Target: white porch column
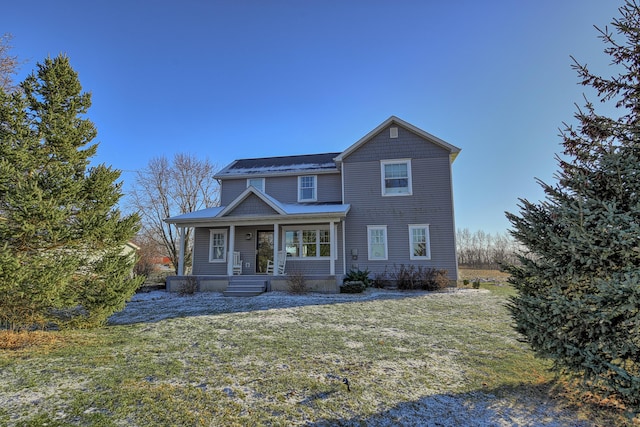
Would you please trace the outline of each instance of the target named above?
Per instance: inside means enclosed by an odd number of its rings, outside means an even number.
[[[341,222],[342,228],[342,243],[343,263],[342,262],[343,269],[343,273],[347,273],[347,264],[346,239],[346,223],[347,222],[343,221]]]
[[[336,234],[335,225],[333,221],[329,221],[330,237],[330,275],[335,275],[336,241]]]
[[[178,270],[178,275],[184,275],[184,268],[185,246],[186,243],[185,238],[185,227],[181,226],[178,233],[179,235],[179,247]]]
[[[235,250],[235,225],[230,225],[229,236],[229,243],[228,245],[229,249],[227,259],[227,275],[232,277],[233,273],[233,253]]]
[[[278,259],[279,237],[279,228],[278,224],[274,224],[274,255],[273,260],[274,266],[274,270],[273,274],[275,275],[279,275],[278,266]]]

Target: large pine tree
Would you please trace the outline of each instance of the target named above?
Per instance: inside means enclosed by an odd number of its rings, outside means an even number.
[[[592,74],[587,67],[576,62],[575,66],[582,84],[594,88],[600,101],[613,105],[620,116],[612,118],[597,114],[595,106],[589,102],[575,114],[578,126],[567,126],[563,133],[563,155],[558,157],[559,169],[556,185],[540,183],[545,193],[545,201],[534,203],[520,199],[520,215],[506,214],[512,225],[512,235],[528,250],[518,266],[510,266],[511,281],[519,292],[509,305],[517,327],[538,354],[553,360],[556,369],[584,378],[583,385],[615,393],[635,412],[640,411],[640,9],[635,1],[628,1],[619,9],[621,17],[612,22],[616,35],[607,29],[599,31],[606,46],[605,53],[611,56],[614,76],[606,78]]]
[[[90,93],[83,93],[78,77],[65,56],[47,59],[20,85],[21,90],[8,94],[0,89],[0,295],[0,323],[13,328],[51,324],[82,327],[100,325],[115,311],[121,309],[139,285],[141,279],[130,276],[134,259],[122,253],[125,245],[138,229],[139,218],[135,215],[123,216],[116,207],[121,195],[120,172],[104,165],[91,166],[90,162],[99,147],[92,142],[96,135],[96,129],[86,115],[91,103]]]

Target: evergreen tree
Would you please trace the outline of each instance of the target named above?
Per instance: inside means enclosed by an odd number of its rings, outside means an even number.
[[[511,233],[528,250],[520,259],[521,265],[507,267],[518,293],[511,301],[510,308],[519,331],[539,355],[553,359],[556,370],[584,378],[586,387],[614,393],[636,412],[640,410],[640,57],[640,9],[635,1],[628,1],[619,9],[621,17],[611,23],[624,43],[618,43],[609,29],[599,30],[606,45],[605,53],[612,57],[615,76],[606,79],[592,74],[587,67],[576,62],[574,66],[583,85],[593,87],[600,101],[613,104],[620,113],[618,119],[598,115],[590,102],[576,113],[577,127],[567,126],[563,132],[563,157],[558,157],[559,169],[555,186],[540,182],[545,194],[544,202],[534,203],[520,199],[520,215],[506,214],[513,227]]]
[[[8,94],[0,89],[0,295],[0,323],[13,328],[31,327],[35,324],[84,327],[100,325],[115,311],[121,309],[140,284],[141,279],[130,276],[135,259],[122,253],[125,243],[133,237],[138,228],[139,219],[136,215],[122,216],[116,205],[121,196],[120,172],[104,165],[90,167],[90,160],[96,154],[97,144],[91,144],[96,135],[95,126],[85,116],[91,104],[91,95],[83,92],[76,73],[65,56],[47,59],[20,85],[22,90]]]

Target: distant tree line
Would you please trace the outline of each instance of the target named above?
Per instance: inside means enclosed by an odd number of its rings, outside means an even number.
[[[492,234],[480,230],[473,232],[466,228],[457,230],[456,235],[458,264],[465,267],[489,269],[499,269],[500,265],[517,263],[518,243],[507,233],[500,233]]]

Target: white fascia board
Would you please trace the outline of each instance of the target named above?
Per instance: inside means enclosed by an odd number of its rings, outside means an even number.
[[[251,186],[247,188],[218,214],[217,217],[224,217],[234,209],[251,194],[254,194],[269,206],[281,215],[285,215],[286,213],[279,202],[271,197],[260,191]]]

